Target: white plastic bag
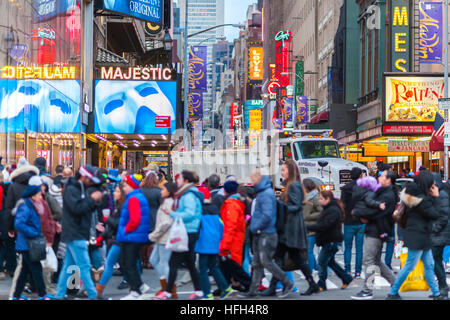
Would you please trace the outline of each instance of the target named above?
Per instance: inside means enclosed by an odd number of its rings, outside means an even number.
[[[42,266],[44,270],[49,270],[53,272],[56,272],[58,267],[58,262],[55,254],[52,248],[53,247],[47,246],[46,249],[46,259],[40,261]]]
[[[186,229],[182,220],[179,216],[175,221],[170,230],[169,237],[166,244],[166,249],[175,252],[185,252],[189,251],[188,246],[188,237]]]

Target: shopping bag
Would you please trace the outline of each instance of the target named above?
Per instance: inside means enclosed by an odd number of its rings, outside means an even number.
[[[57,258],[52,247],[48,246],[46,248],[46,259],[42,260],[41,261],[42,268],[45,270],[50,270],[48,271],[56,272],[58,267],[58,263]]]
[[[424,273],[424,267],[423,263],[420,259],[414,270],[410,272],[407,278],[400,288],[400,292],[415,291],[427,291],[430,289],[426,281]],[[407,252],[403,252],[400,256],[401,264],[402,268],[406,262],[407,258]]]
[[[188,237],[186,229],[182,220],[179,216],[175,221],[170,230],[169,236],[166,245],[166,249],[175,252],[184,252],[189,251],[188,246]]]

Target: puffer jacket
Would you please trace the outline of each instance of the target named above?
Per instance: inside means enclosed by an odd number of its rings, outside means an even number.
[[[440,215],[438,219],[433,223],[432,228],[432,246],[443,246],[450,245],[450,224],[449,220],[450,216],[450,202],[449,195],[447,186],[443,184],[441,179],[439,175],[435,176],[436,185],[439,187],[439,197],[435,201],[436,207],[438,210]]]
[[[402,190],[400,197],[401,201],[406,205],[405,213],[406,217],[406,225],[404,231],[405,246],[412,250],[423,250],[425,251],[431,249],[432,245],[431,236],[433,223],[441,216],[435,204],[437,199],[423,194],[419,196],[414,196],[406,193],[406,190]]]
[[[219,255],[226,257],[231,254],[231,259],[242,266],[243,260],[243,248],[245,237],[245,198],[238,194],[234,194],[227,198],[224,202],[220,211],[220,215],[224,225],[224,229],[223,238],[220,243],[220,248]]]
[[[199,237],[195,245],[195,252],[201,254],[213,254],[215,255],[219,253],[219,247],[223,236],[224,224],[220,216],[220,208],[217,207],[217,203],[212,203],[210,199],[204,201],[203,210],[199,235]]]
[[[16,243],[16,251],[28,251],[29,249],[28,245],[26,240],[35,238],[41,235],[41,220],[38,214],[35,209],[31,199],[27,198],[28,199],[21,199],[17,204],[16,208],[13,209],[12,215],[15,216],[15,228],[18,232]]]
[[[277,216],[277,203],[274,191],[273,190],[272,183],[268,176],[263,176],[259,183],[256,185],[255,190],[257,194],[255,200],[256,201],[254,213],[253,213],[250,225],[250,229],[252,234],[271,234],[277,232],[276,224]]]
[[[319,216],[323,209],[319,202],[319,194],[317,190],[314,190],[307,194],[303,206],[303,216],[306,227],[307,226],[311,225],[316,223]],[[315,233],[309,230],[308,235],[309,236],[314,235]]]
[[[309,231],[310,230],[316,232],[316,242],[317,246],[323,246],[330,243],[343,241],[342,224],[342,216],[341,211],[336,201],[337,200],[331,200],[329,204],[323,208],[324,209],[320,215],[316,224],[311,225],[307,227]]]
[[[171,210],[174,201],[173,198],[167,198],[163,200],[163,201],[160,207],[157,212],[155,228],[153,232],[149,234],[149,240],[158,244],[165,245],[167,242],[172,224],[173,224],[173,219],[162,210]]]
[[[199,192],[193,184],[189,184],[178,190],[175,196],[176,198],[174,203],[174,207],[177,207],[176,210],[172,210],[169,215],[175,220],[179,217],[182,219],[188,234],[194,233],[198,233],[200,228],[201,219],[202,213],[202,206],[204,198],[203,193]]]
[[[371,214],[368,212],[376,213],[380,210],[379,207],[382,202],[376,200],[376,193],[365,188],[360,186],[356,185],[353,190],[352,200],[354,204],[353,211],[353,215],[358,216],[366,214]]]

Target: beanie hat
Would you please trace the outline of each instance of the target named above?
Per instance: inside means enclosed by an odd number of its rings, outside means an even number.
[[[355,167],[351,169],[350,175],[352,180],[358,180],[356,179],[360,178],[361,174],[363,173],[362,169],[358,168],[359,167]]]
[[[225,190],[227,194],[233,194],[237,192],[239,185],[236,181],[227,181],[224,185],[224,190]]]
[[[201,192],[204,196],[204,201],[205,203],[209,203],[210,202],[211,194],[209,189],[205,187],[199,187],[197,188],[199,192]]]
[[[405,193],[412,196],[416,196],[416,197],[422,194],[422,192],[418,185],[415,182],[411,182],[407,184],[406,187]]]
[[[136,190],[137,189],[139,189],[141,181],[142,181],[142,175],[138,174],[134,174],[126,176],[126,180],[125,182],[131,187]]]
[[[28,198],[33,196],[39,192],[41,191],[41,187],[43,183],[42,179],[38,176],[34,176],[29,179],[28,185],[22,195],[23,198]]]

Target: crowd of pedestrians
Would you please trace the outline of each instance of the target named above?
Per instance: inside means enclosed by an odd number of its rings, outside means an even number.
[[[335,198],[333,192],[320,189],[311,179],[301,177],[296,163],[289,160],[282,165],[283,192],[276,196],[271,179],[256,168],[251,174],[252,188],[241,185],[236,177],[229,175],[223,183],[215,173],[202,182],[196,173],[186,170],[176,174],[173,180],[153,163],[138,174],[116,169],[106,170],[86,165],[73,172],[70,168],[56,167],[56,176],[50,177],[45,158],[37,158],[32,166],[22,157],[16,166],[1,174],[0,264],[0,281],[9,275],[13,278],[10,293],[11,300],[28,300],[26,293],[36,292],[40,300],[67,299],[71,296],[92,299],[105,299],[105,289],[113,275],[119,273],[124,277],[118,289],[130,290],[121,300],[178,299],[176,281],[180,267],[187,267],[194,289],[189,300],[226,299],[235,289],[238,298],[272,297],[285,298],[296,292],[306,297],[327,290],[327,280],[330,268],[341,280],[343,290],[365,273],[365,280],[360,292],[350,298],[357,300],[373,299],[374,294],[371,280],[377,271],[392,285],[387,299],[402,299],[398,293],[407,277],[421,259],[425,269],[425,277],[432,292],[430,299],[448,299],[448,288],[443,260],[444,248],[450,244],[450,227],[448,220],[450,212],[449,183],[443,183],[439,175],[422,169],[403,190],[397,190],[395,173],[388,167],[380,167],[378,177],[368,177],[357,167],[351,170],[352,181],[342,188],[341,199]],[[397,232],[408,249],[406,262],[396,277],[390,265]],[[181,225],[185,228],[187,244],[184,250],[171,249],[172,231]],[[142,280],[142,268],[154,268],[160,282],[161,288],[155,292]],[[299,269],[309,286],[300,292],[294,282],[293,272]],[[334,257],[343,244],[345,266],[341,267]],[[353,243],[356,249],[354,270],[352,264]],[[79,283],[73,283],[74,271],[79,273]],[[210,275],[218,289],[211,288]],[[45,245],[44,257],[37,252]],[[53,256],[54,264],[50,268],[48,262]],[[316,246],[321,248],[317,256],[314,250]],[[382,261],[383,246],[387,254]]]

